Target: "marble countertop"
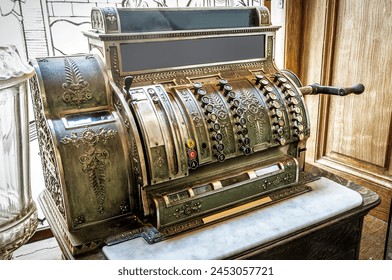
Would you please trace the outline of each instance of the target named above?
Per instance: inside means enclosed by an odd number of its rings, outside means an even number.
[[[149,244],[142,238],[137,238],[114,245],[103,247],[102,251],[108,259],[125,259],[130,260],[155,259],[223,259],[262,245],[324,221],[360,206],[364,204],[364,196],[357,191],[326,178],[321,179],[305,184],[314,190],[309,192],[239,216],[231,219],[153,244]]]
[[[328,178],[329,179],[340,184],[349,188],[356,191],[362,195],[363,199],[363,204],[361,204],[365,207],[369,205],[372,205],[378,201],[378,203],[380,202],[380,198],[379,198],[378,194],[369,189],[343,178],[325,170],[317,167],[308,163],[306,163],[305,168],[306,172],[322,177]]]

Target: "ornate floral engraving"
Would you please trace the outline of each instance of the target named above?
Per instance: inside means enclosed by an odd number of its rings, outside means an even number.
[[[273,41],[273,37],[272,36],[268,36],[267,41],[267,58],[272,58]]]
[[[118,99],[116,99],[115,104],[119,112],[120,111],[121,113],[122,109],[122,105],[120,100]]]
[[[65,145],[71,144],[78,148],[82,144],[87,146],[85,153],[80,156],[79,160],[82,165],[82,171],[88,174],[89,181],[98,201],[98,210],[101,214],[105,212],[103,206],[105,200],[106,192],[106,171],[110,164],[110,155],[109,150],[95,146],[100,142],[106,144],[108,140],[114,137],[118,132],[111,129],[107,130],[102,128],[97,132],[91,129],[84,130],[80,138],[74,131],[70,137],[66,136],[60,142]]]
[[[224,145],[225,145],[225,150],[229,153],[233,153],[235,152],[235,148],[233,144],[234,142],[234,135],[229,117],[228,116],[227,110],[225,104],[222,99],[220,95],[216,93],[213,93],[209,95],[210,97],[211,103],[214,107],[215,114],[216,114],[219,120],[219,123],[221,127],[220,132],[222,133]]]
[[[37,77],[33,76],[30,80],[30,86],[37,129],[37,133],[41,157],[45,186],[49,192],[54,202],[56,207],[64,219],[66,219],[64,205],[64,201],[61,188],[59,171],[58,166],[54,152],[54,146],[52,136],[45,116],[40,92],[38,84]]]
[[[144,226],[139,228],[130,230],[128,231],[113,235],[109,237],[105,240],[105,243],[109,245],[115,244],[124,241],[129,240],[140,237],[144,238],[147,243],[151,244],[159,241],[162,237],[161,233],[155,228],[151,226]]]
[[[153,150],[153,158],[155,159],[154,164],[154,168],[156,171],[158,177],[162,177],[164,176],[164,172],[163,168],[165,164],[165,160],[164,158],[165,156],[160,148],[157,148]]]
[[[118,51],[116,46],[111,46],[113,47],[109,47],[110,55],[110,60],[111,68],[113,69],[112,72],[113,79],[118,87],[121,89],[123,88],[124,84],[124,80],[120,75],[119,63],[118,56]]]
[[[118,132],[111,129],[107,130],[103,129],[105,128],[100,128],[98,132],[93,131],[92,129],[88,129],[84,130],[81,137],[78,137],[76,132],[71,133],[71,137],[65,136],[61,141],[62,144],[67,144],[72,143],[74,146],[79,147],[81,143],[87,144],[87,145],[91,146],[95,146],[98,142],[102,140],[103,143],[106,144],[108,140],[114,137],[117,133]]]
[[[162,233],[163,237],[168,237],[168,236],[176,234],[192,228],[194,228],[198,226],[203,225],[203,221],[200,219],[196,219],[194,220],[193,220],[183,224],[177,225],[170,227],[164,229]]]
[[[127,213],[131,210],[128,208],[130,208],[128,204],[126,205],[120,205],[120,209],[121,213],[124,213],[122,214]]]
[[[264,128],[263,124],[265,123],[265,119],[264,108],[260,102],[247,88],[243,87],[239,84],[241,107],[243,109],[250,127],[252,128],[256,135],[256,144],[262,144],[264,136]]]
[[[186,203],[184,204],[180,207],[175,209],[175,212],[172,214],[177,218],[181,218],[183,215],[188,216],[194,213],[199,212],[202,207],[202,203],[200,202],[196,202],[192,203]]]
[[[89,88],[89,82],[85,81],[79,69],[74,61],[67,57],[64,60],[65,68],[65,72],[66,82],[62,84],[63,89],[65,90],[62,97],[63,101],[68,104],[76,104],[80,109],[81,104],[86,102],[92,98],[93,96]]]
[[[135,178],[135,180],[140,188],[141,187],[142,187],[143,180],[142,176],[140,163],[139,152],[137,146],[136,141],[134,137],[132,137],[132,149],[131,147],[133,158],[132,157],[133,166],[133,170]]]
[[[265,190],[269,189],[272,184],[272,183],[269,179],[265,179],[267,180],[264,180],[261,186],[261,188],[263,188]]]
[[[312,190],[312,188],[305,185],[298,185],[276,192],[270,196],[273,201],[284,199],[296,195],[306,192],[308,192]]]
[[[125,120],[124,123],[124,124],[128,131],[130,128],[130,124],[129,120]]]
[[[262,17],[265,21],[265,19],[269,19],[269,14],[267,10],[263,9],[260,11],[261,18]]]
[[[198,68],[186,69],[174,71],[161,72],[135,75],[134,79],[134,83],[140,83],[158,81],[174,79],[174,78],[179,79],[183,77],[189,77],[200,76],[213,73],[220,73],[226,77],[230,77],[226,73],[229,72],[236,73],[240,71],[244,71],[244,75],[248,74],[250,69],[264,69],[264,62],[252,62],[248,63],[241,63],[241,64],[225,66],[225,65],[218,66],[202,67]],[[117,72],[118,66],[114,66],[115,60],[116,59],[112,58],[112,66],[115,70],[113,71]],[[112,49],[116,50],[116,47],[111,47],[110,50]],[[115,54],[111,54],[111,58],[112,56]]]
[[[261,0],[246,0],[248,1],[242,0],[217,0],[213,1],[209,0],[205,1],[206,0],[196,0],[178,1],[156,0],[124,0],[121,2],[123,7],[140,7],[144,8],[149,7],[203,7],[236,6],[257,6],[262,4]]]
[[[61,222],[61,217],[58,212],[54,210],[51,212],[52,214],[51,218],[53,219],[53,224],[54,228],[59,231],[59,234],[64,242],[65,245],[69,250],[72,255],[76,255],[88,252],[93,250],[99,247],[102,247],[104,243],[102,239],[101,240],[91,241],[84,243],[80,245],[75,245],[73,240],[70,239],[70,234],[66,226],[62,220]],[[55,209],[52,200],[49,201],[46,189],[43,194],[42,199],[46,208],[46,212],[50,209]]]
[[[296,177],[295,178],[296,165],[291,161],[287,161],[285,164],[285,172],[281,174],[274,176],[272,176],[264,180],[260,186],[262,189],[267,190],[272,188],[273,189],[277,187],[289,184],[294,182]],[[281,184],[283,180],[284,184]]]
[[[191,113],[192,119],[196,128],[202,127],[203,123],[202,125],[202,119],[199,113],[194,111]]]
[[[103,20],[102,15],[99,10],[94,10],[93,9],[91,19],[92,17],[91,24],[93,29],[98,29],[102,30],[103,28]]]
[[[74,227],[75,227],[79,226],[85,222],[85,220],[84,215],[79,215],[78,217],[74,218],[73,223]]]
[[[186,103],[187,102],[191,102],[193,101],[188,91],[187,90],[183,90],[182,92],[181,90],[181,95],[182,95]]]
[[[113,13],[109,12],[106,17],[106,21],[110,22],[112,24],[117,21],[117,18]]]

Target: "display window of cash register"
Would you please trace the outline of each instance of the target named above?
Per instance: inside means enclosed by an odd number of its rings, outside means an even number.
[[[37,58],[31,62],[37,74],[30,80],[46,187],[40,198],[40,203],[64,252],[76,256],[101,248],[107,258],[228,258],[288,231],[294,231],[305,225],[358,206],[363,202],[360,195],[327,179],[315,176],[305,170],[306,142],[310,135],[310,121],[303,95],[324,93],[337,95],[358,94],[365,90],[362,84],[349,87],[304,86],[293,72],[276,68],[274,59],[275,35],[279,27],[271,24],[269,11],[264,7],[219,8],[165,8],[143,9],[121,8],[93,8],[91,15],[92,30],[84,32],[90,48],[90,53],[66,56]],[[228,244],[238,244],[230,252],[226,251]]]

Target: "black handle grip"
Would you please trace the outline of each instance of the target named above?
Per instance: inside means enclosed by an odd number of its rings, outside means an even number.
[[[132,76],[126,76],[124,79],[124,89],[125,93],[128,93],[129,90],[132,85],[134,77]]]
[[[356,94],[360,94],[364,92],[365,88],[363,84],[357,84],[351,87],[338,87],[326,86],[322,86],[318,84],[313,84],[309,86],[313,87],[312,88],[312,92],[311,95],[320,94],[324,94],[335,95],[344,96],[352,93]]]

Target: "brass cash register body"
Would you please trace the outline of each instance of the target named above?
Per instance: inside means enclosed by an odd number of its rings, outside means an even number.
[[[46,186],[40,202],[50,214],[47,218],[57,227],[64,248],[74,255],[129,238],[142,235],[150,243],[158,242],[173,235],[218,221],[310,190],[303,182],[314,179],[303,171],[306,140],[310,135],[309,120],[299,81],[292,72],[277,69],[274,63],[274,47],[276,27],[271,25],[269,13],[265,7],[239,7],[219,9],[153,9],[97,8],[92,10],[92,30],[85,33],[91,50],[89,54],[42,58],[31,61],[37,73],[31,81],[31,85]]]

